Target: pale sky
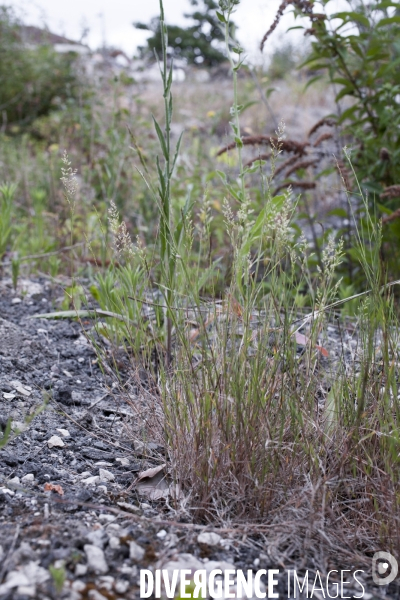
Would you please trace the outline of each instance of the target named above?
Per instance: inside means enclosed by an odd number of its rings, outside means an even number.
[[[84,28],[89,28],[89,33],[85,41],[94,49],[101,46],[104,39],[107,45],[121,48],[131,57],[134,53],[137,46],[143,43],[146,38],[146,32],[133,29],[132,22],[147,22],[159,13],[159,0],[4,0],[4,3],[10,5],[18,10],[25,23],[40,26],[46,23],[51,31],[67,36],[74,40],[80,40]],[[238,38],[251,57],[256,57],[258,45],[263,35],[273,21],[280,0],[243,0],[234,17],[235,22],[239,25]],[[163,0],[167,24],[190,24],[183,15],[194,10],[188,0]],[[269,44],[276,46],[283,40],[286,28],[292,24],[289,16],[275,33]]]

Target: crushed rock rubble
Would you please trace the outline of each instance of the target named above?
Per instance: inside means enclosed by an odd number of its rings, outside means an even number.
[[[143,502],[136,491],[127,489],[139,473],[160,464],[157,444],[146,445],[146,456],[142,455],[143,446],[129,434],[135,428],[135,415],[117,394],[111,394],[112,380],[101,371],[94,351],[77,322],[27,318],[48,309],[59,291],[42,280],[20,282],[22,288],[14,292],[10,281],[0,280],[0,429],[4,430],[9,418],[21,433],[0,451],[0,600],[96,600],[139,599],[140,569],[164,569],[171,573],[175,569],[195,570],[280,568],[273,556],[231,535],[196,529],[174,521],[176,514],[163,499]],[[279,586],[281,597],[285,597],[285,574],[283,571]],[[26,414],[36,414],[29,427],[24,427]],[[52,398],[42,412],[37,412],[48,395]]]

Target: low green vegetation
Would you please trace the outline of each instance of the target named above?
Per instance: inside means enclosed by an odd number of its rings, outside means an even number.
[[[398,306],[391,264],[384,260],[387,233],[378,214],[379,202],[369,200],[370,176],[377,192],[398,179],[386,180],[374,162],[368,177],[362,151],[371,152],[372,137],[367,107],[372,111],[382,138],[375,137],[376,148],[388,139],[380,128],[383,120],[372,99],[381,81],[376,73],[370,95],[353,93],[355,109],[334,121],[340,133],[358,152],[345,149],[340,156],[348,209],[336,208],[339,227],[326,227],[318,239],[300,231],[302,207],[313,200],[314,187],[305,185],[299,195],[280,177],[285,168],[295,168],[298,184],[310,183],[302,143],[287,138],[283,123],[263,137],[244,130],[243,119],[250,114],[259,88],[245,78],[245,57],[230,25],[238,0],[219,0],[218,14],[232,81],[226,85],[232,99],[228,109],[208,94],[209,107],[196,106],[198,120],[188,127],[183,137],[173,118],[182,107],[167,52],[169,44],[162,3],[158,27],[161,43],[161,102],[130,87],[134,102],[126,108],[126,79],[105,81],[102,98],[93,93],[80,105],[51,114],[35,123],[43,134],[40,142],[25,134],[18,138],[1,135],[2,180],[14,182],[2,186],[0,243],[5,265],[18,257],[20,269],[53,278],[69,275],[63,306],[55,306],[78,316],[97,316],[96,331],[118,352],[123,348],[132,359],[132,378],[143,367],[151,378],[151,392],[157,410],[145,419],[143,434],[165,444],[170,475],[186,498],[193,517],[203,522],[253,523],[265,533],[272,524],[296,520],[301,536],[343,564],[343,556],[364,560],[383,542],[388,551],[398,546],[400,437]],[[340,63],[350,73],[363,40],[362,33],[344,53],[338,37]],[[217,113],[229,115],[223,134],[215,133]],[[268,151],[249,160],[249,145],[266,145]],[[327,19],[312,14],[316,35],[332,35],[318,32]],[[101,309],[88,313],[85,306],[89,292]],[[367,24],[365,20],[344,13],[336,19]],[[396,124],[400,107],[394,99],[389,106]],[[113,365],[116,383],[122,380],[117,359]],[[385,65],[384,48],[379,73],[386,77]],[[343,87],[343,97],[350,93],[349,85],[335,81]],[[335,165],[317,176],[329,178]],[[96,337],[100,360],[107,360]],[[382,30],[395,23],[389,15]],[[179,509],[179,493],[170,501]],[[257,124],[261,105],[255,106]],[[340,235],[351,229],[346,241]]]
[[[14,11],[9,7],[1,6],[0,11],[0,101],[2,130],[7,130],[15,134],[30,125],[34,120],[67,103],[77,99],[79,85],[73,56],[57,54],[50,44],[42,44],[33,47],[24,41],[24,30],[22,25],[16,17]]]

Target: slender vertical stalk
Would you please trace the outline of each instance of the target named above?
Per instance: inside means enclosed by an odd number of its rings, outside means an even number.
[[[245,202],[245,184],[243,163],[242,152],[243,144],[241,136],[240,119],[240,108],[238,100],[238,72],[241,66],[240,51],[238,53],[238,58],[237,63],[235,63],[230,46],[230,33],[231,25],[230,18],[233,10],[233,6],[229,5],[225,18],[225,43],[227,56],[231,66],[233,79],[233,90],[234,96],[233,101],[233,105],[231,109],[231,115],[234,119],[233,126],[238,155],[240,187],[241,187],[240,193],[241,201]]]
[[[165,126],[163,131],[153,115],[154,124],[164,159],[163,171],[160,165],[159,159],[157,157],[157,167],[159,183],[158,191],[160,216],[160,248],[163,289],[166,306],[167,367],[171,364],[172,339],[172,324],[171,309],[173,297],[175,278],[177,254],[175,246],[178,240],[177,236],[172,234],[171,206],[171,181],[174,169],[179,152],[182,135],[180,137],[176,146],[174,155],[171,155],[171,125],[173,109],[173,100],[171,90],[172,85],[173,65],[172,60],[168,69],[167,58],[168,34],[164,14],[163,2],[160,0],[160,21],[162,48],[162,64],[159,63],[162,78],[165,116]]]

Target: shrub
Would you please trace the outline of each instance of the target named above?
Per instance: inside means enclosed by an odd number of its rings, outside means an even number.
[[[47,114],[53,109],[72,98],[76,97],[78,81],[74,61],[74,55],[63,55],[56,53],[51,45],[44,45],[33,48],[24,44],[22,38],[22,26],[15,14],[10,8],[3,6],[0,9],[0,108],[2,115],[3,127],[13,125],[26,126],[32,123],[36,118]]]
[[[350,9],[339,12],[330,12],[332,1],[327,0],[321,4],[321,13],[315,10],[316,3],[308,0],[284,0],[280,6],[276,20],[264,37],[262,47],[288,5],[293,5],[296,16],[305,17],[311,22],[303,26],[304,33],[313,38],[311,53],[302,65],[317,72],[309,83],[319,80],[326,72],[337,91],[335,95],[339,113],[333,116],[342,128],[342,133],[350,136],[353,148],[352,162],[365,190],[377,194],[383,193],[384,188],[400,183],[400,101],[400,15],[397,3],[389,1],[365,3],[361,2],[346,2]]]

